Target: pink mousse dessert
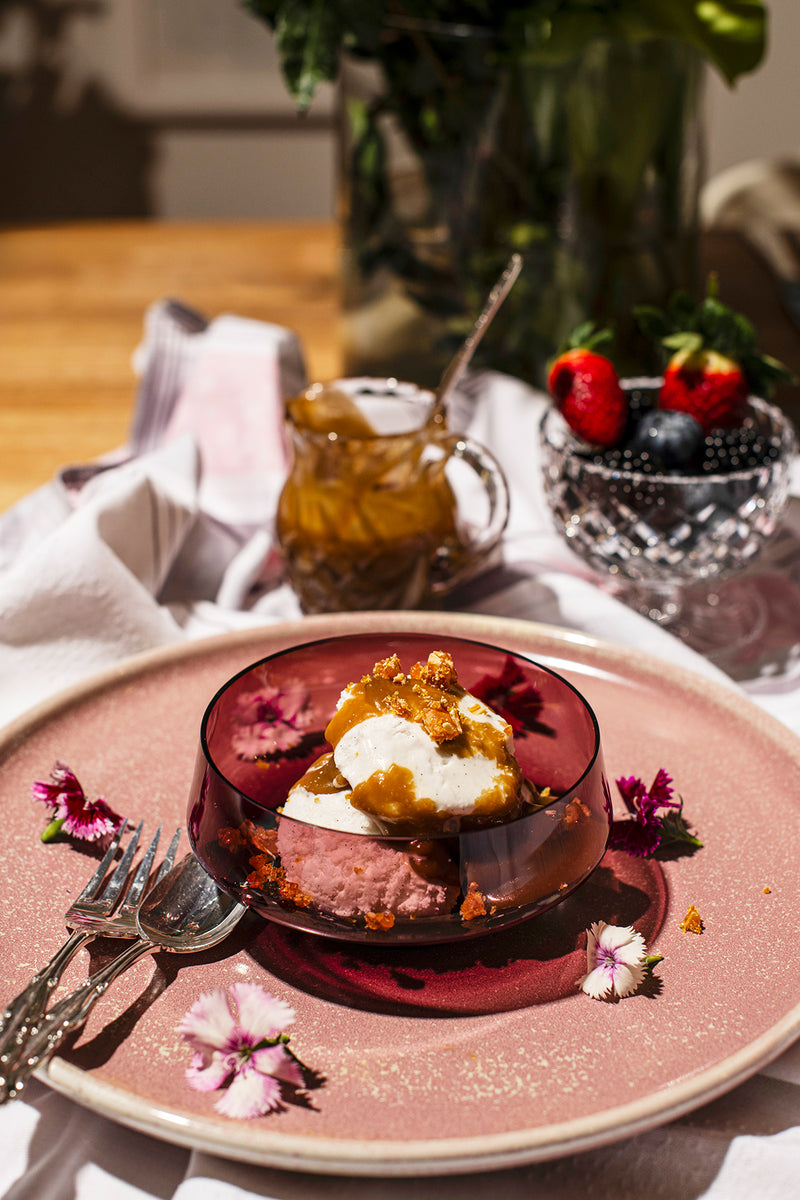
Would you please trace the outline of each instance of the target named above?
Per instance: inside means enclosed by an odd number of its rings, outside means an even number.
[[[372,672],[344,689],[325,736],[332,749],[317,759],[290,791],[281,813],[294,820],[279,822],[276,845],[285,879],[296,899],[343,918],[364,918],[370,928],[389,928],[396,918],[413,919],[448,913],[456,906],[460,889],[458,872],[447,851],[447,839],[431,837],[510,822],[540,802],[514,758],[512,730],[505,720],[459,684],[452,657],[438,650],[405,674],[397,654],[374,665]],[[407,839],[395,848],[385,840],[377,841],[368,837],[414,839],[410,851]]]

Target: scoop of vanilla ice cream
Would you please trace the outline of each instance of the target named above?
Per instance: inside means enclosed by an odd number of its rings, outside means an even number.
[[[292,788],[282,809],[282,815],[320,827],[350,833],[362,833],[378,835],[382,832],[382,828],[366,814],[362,813],[350,803],[351,790],[347,787],[335,792],[323,793],[316,793],[304,784],[302,780]]]
[[[411,835],[447,832],[513,820],[530,797],[514,755],[512,729],[503,717],[458,683],[451,656],[435,650],[424,664],[416,663],[408,675],[402,671],[396,654],[376,664],[373,671],[345,688],[325,732],[332,750],[323,755],[294,787],[284,807],[285,814],[313,824],[353,832]]]

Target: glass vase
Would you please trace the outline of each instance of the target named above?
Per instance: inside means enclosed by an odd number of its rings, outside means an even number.
[[[674,40],[594,40],[568,61],[551,62],[500,48],[490,31],[413,20],[386,30],[376,56],[344,60],[340,92],[340,218],[343,246],[344,349],[347,374],[394,375],[427,386],[434,385],[514,250],[524,254],[524,270],[480,347],[476,361],[541,385],[547,362],[571,330],[585,318],[615,324],[622,371],[653,370],[633,327],[630,308],[638,303],[662,304],[675,288],[697,290],[698,191],[702,175],[701,96],[703,64],[696,51]]]

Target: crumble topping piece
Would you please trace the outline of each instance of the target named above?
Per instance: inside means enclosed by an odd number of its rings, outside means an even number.
[[[447,690],[452,685],[457,683],[457,674],[452,657],[448,652],[435,650],[430,653],[426,665],[418,662],[412,666],[410,673],[412,678],[442,689]]]
[[[297,884],[284,878],[278,888],[280,896],[283,900],[293,904],[298,907],[309,908],[313,903],[312,898],[303,892]]]
[[[692,904],[690,904],[687,911],[686,915],[680,924],[680,928],[685,932],[690,932],[696,934],[701,934],[704,929],[703,921],[697,908]]]
[[[395,922],[395,918],[393,914],[386,912],[376,912],[368,911],[365,915],[365,922],[368,929],[375,931],[387,931],[391,929]]]
[[[376,677],[385,679],[395,682],[400,683],[405,681],[405,676],[402,670],[399,657],[396,653],[391,656],[375,663],[372,674]]]
[[[460,735],[463,727],[460,716],[454,704],[448,703],[445,697],[440,700],[430,696],[429,702],[422,710],[420,722],[433,741],[439,744],[443,742],[452,740]]]
[[[587,819],[591,817],[591,812],[587,805],[581,801],[579,797],[575,796],[570,800],[565,809],[563,819],[565,825],[570,826],[583,819]]]
[[[386,706],[388,710],[403,718],[411,719],[413,714],[411,706],[405,698],[396,693],[392,693],[386,699]]]
[[[478,888],[477,883],[473,881],[469,885],[465,896],[460,908],[460,913],[463,920],[469,921],[477,918],[486,915],[487,910],[485,898]]]

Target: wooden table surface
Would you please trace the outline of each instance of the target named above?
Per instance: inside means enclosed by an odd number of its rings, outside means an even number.
[[[190,224],[124,222],[76,224],[0,231],[0,510],[47,480],[63,464],[85,462],[124,443],[128,433],[137,384],[130,357],[142,337],[144,311],[155,299],[176,297],[210,317],[228,311],[294,328],[300,336],[311,378],[333,378],[341,369],[338,334],[337,241],[334,224]]]
[[[141,337],[145,310],[152,301],[171,295],[210,316],[229,311],[291,327],[299,334],[311,378],[331,378],[340,371],[337,233],[334,223],[216,224],[121,222],[73,224],[38,228],[0,230],[0,511],[45,481],[63,464],[84,462],[125,442],[137,386],[130,358]],[[704,238],[704,266],[718,268],[723,299],[746,312],[761,330],[763,346],[800,373],[800,333],[788,322],[770,276],[758,259],[731,235],[713,234]],[[800,389],[787,387],[779,398],[797,421],[800,417]]]

